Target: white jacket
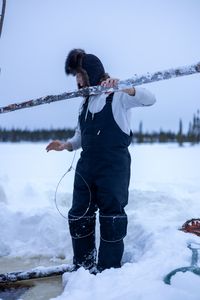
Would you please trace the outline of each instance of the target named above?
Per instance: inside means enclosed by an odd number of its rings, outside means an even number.
[[[129,135],[131,128],[131,108],[137,107],[148,106],[152,106],[156,101],[155,96],[150,92],[144,88],[136,87],[135,90],[135,96],[131,96],[124,92],[115,92],[113,98],[112,104],[112,108],[113,116],[116,122],[123,132]],[[104,93],[99,95],[90,96],[89,100],[88,109],[92,114],[94,114],[101,111],[106,103],[106,97],[109,95]],[[73,137],[67,140],[67,142],[71,142],[73,150],[79,149],[81,146],[81,133],[79,124],[78,123],[75,133]],[[79,114],[81,113],[82,107],[85,101],[85,98],[81,104]]]

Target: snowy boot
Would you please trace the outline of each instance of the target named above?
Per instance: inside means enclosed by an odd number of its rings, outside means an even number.
[[[100,221],[100,231],[101,237],[98,258],[98,264],[97,266],[99,271],[103,271],[104,269],[113,268],[121,268],[121,261],[124,249],[123,239],[126,235],[127,229],[127,215],[111,216],[106,216],[100,215],[99,219]]]
[[[95,234],[95,215],[82,217],[80,218],[69,215],[68,222],[69,220],[69,226],[70,232],[72,239],[73,253],[74,251],[73,264],[77,267],[75,268],[83,267],[90,270],[91,269],[95,266],[96,260]]]

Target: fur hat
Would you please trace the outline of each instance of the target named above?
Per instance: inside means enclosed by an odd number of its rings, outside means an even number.
[[[67,75],[71,74],[75,76],[77,73],[81,73],[83,78],[84,84],[84,86],[94,86],[99,84],[101,79],[106,76],[105,71],[103,65],[99,59],[99,58],[92,54],[86,54],[84,50],[80,49],[74,49],[69,52],[69,53],[66,59],[65,66],[65,71]]]

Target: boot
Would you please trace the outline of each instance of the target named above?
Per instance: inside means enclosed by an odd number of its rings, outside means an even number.
[[[98,262],[97,267],[99,271],[102,271],[109,268],[121,268],[121,261],[124,249],[123,239],[126,235],[127,227],[127,215],[113,216],[106,216],[100,215],[99,219],[100,221],[100,232],[101,236],[98,257]]]
[[[73,262],[74,264],[77,268],[82,266],[86,269],[90,269],[95,266],[96,260],[95,234],[95,215],[93,216],[86,216],[79,219],[71,216],[68,217],[70,233],[72,238],[73,253],[74,252]]]

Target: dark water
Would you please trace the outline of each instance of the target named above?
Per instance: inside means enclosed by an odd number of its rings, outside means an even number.
[[[63,291],[62,280],[62,276],[57,276],[53,277],[23,281],[17,283],[3,284],[0,283],[0,299],[5,300],[16,300],[20,299],[27,300],[35,300],[33,299],[42,300],[48,300],[55,297],[59,296]],[[47,266],[59,265],[67,262],[61,259],[54,261],[50,261],[50,257],[43,257],[39,256],[37,257],[31,257],[33,258],[25,257],[0,257],[0,273],[3,273],[19,271],[24,271],[29,270],[38,266]]]
[[[5,300],[18,300],[26,291],[32,287],[31,285],[13,284],[0,284],[0,299]]]

